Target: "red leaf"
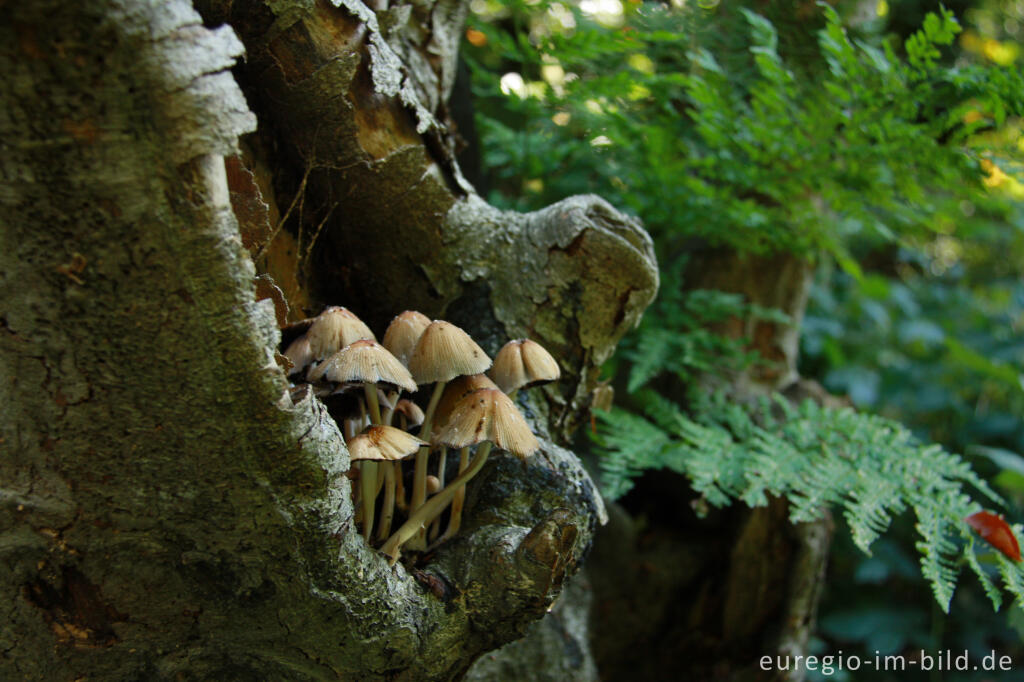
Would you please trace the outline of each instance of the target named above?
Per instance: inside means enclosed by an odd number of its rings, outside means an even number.
[[[973,529],[987,542],[1013,561],[1021,561],[1021,555],[1018,542],[1011,528],[1001,516],[985,511],[981,511],[967,517],[965,521]]]

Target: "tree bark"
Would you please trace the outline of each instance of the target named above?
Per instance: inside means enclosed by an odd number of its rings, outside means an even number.
[[[32,2],[13,5],[0,33],[3,241],[0,245],[0,449],[0,575],[6,618],[0,637],[0,676],[9,679],[99,678],[448,679],[460,676],[480,654],[515,638],[554,601],[564,580],[575,571],[604,512],[600,496],[573,454],[556,445],[580,418],[599,366],[655,293],[657,278],[650,241],[638,225],[595,197],[574,198],[529,216],[500,212],[481,201],[459,174],[443,122],[464,4],[441,2],[375,13],[356,2],[270,2],[239,7],[207,2],[198,15],[183,1],[89,0],[79,3]],[[354,526],[344,442],[323,405],[309,393],[290,391],[278,357],[279,321],[330,303],[356,308],[378,332],[391,316],[409,307],[461,323],[491,352],[509,336],[531,335],[558,356],[567,376],[557,386],[521,400],[544,442],[542,451],[527,468],[496,457],[470,492],[462,534],[419,567],[394,566],[364,544]],[[235,80],[228,70],[244,45],[248,55]],[[240,155],[236,140],[257,126],[261,126]],[[292,217],[284,231],[271,221],[278,214]]]

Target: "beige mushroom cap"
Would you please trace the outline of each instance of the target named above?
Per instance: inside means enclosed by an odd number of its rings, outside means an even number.
[[[405,365],[408,366],[410,357],[423,332],[431,323],[430,318],[416,311],[407,310],[399,314],[392,320],[384,334],[382,345],[386,348]]]
[[[370,340],[358,340],[335,353],[309,373],[309,379],[314,382],[322,378],[335,382],[360,382],[392,384],[407,391],[416,391],[417,387],[408,370],[389,352],[382,345]]]
[[[484,372],[490,367],[491,361],[484,351],[460,328],[450,323],[440,320],[435,320],[424,331],[410,357],[409,369],[418,384],[426,384],[441,381],[449,381],[460,375],[477,374]]]
[[[335,306],[326,309],[318,316],[314,320],[307,333],[311,350],[315,358],[326,358],[358,340],[364,339],[375,340],[374,334],[355,314],[343,307]]]
[[[287,374],[290,375],[302,372],[315,359],[311,350],[309,340],[307,335],[302,335],[293,341],[284,352],[283,354],[292,364],[292,368],[288,370]]]
[[[473,375],[465,375],[457,377],[447,384],[435,410],[434,422],[437,427],[441,427],[445,424],[459,402],[467,394],[483,388],[498,389],[497,385],[484,374],[475,374]]]
[[[403,415],[406,419],[408,424],[412,426],[417,426],[423,423],[425,415],[422,409],[415,403],[407,399],[403,399],[398,401],[395,407],[395,411]]]
[[[426,442],[398,428],[378,425],[369,427],[356,437],[350,440],[347,444],[351,460],[382,460],[393,461],[402,459],[416,453]]]
[[[523,459],[533,454],[539,447],[539,443],[513,402],[499,389],[479,389],[464,396],[456,406],[446,423],[437,436],[437,442],[456,448],[461,448],[487,441]]]
[[[491,377],[505,394],[520,388],[532,386],[557,380],[560,376],[560,369],[556,361],[540,344],[528,339],[520,339],[508,342],[497,354],[490,372]]]
[[[424,331],[409,360],[409,369],[418,384],[431,384],[437,381],[450,381],[465,374],[479,374],[486,371],[490,364],[490,359],[469,335],[451,323],[447,323],[440,319],[436,319]]]

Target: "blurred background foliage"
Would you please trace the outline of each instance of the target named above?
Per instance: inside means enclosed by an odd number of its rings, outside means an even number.
[[[862,409],[902,422],[921,439],[963,454],[1007,501],[1003,512],[1013,521],[1024,519],[1024,280],[1024,186],[1021,182],[1024,94],[1019,41],[1024,40],[1024,3],[1007,0],[956,0],[943,6],[922,0],[804,2],[695,0],[649,3],[614,0],[473,0],[463,53],[471,78],[476,128],[466,122],[460,132],[483,163],[465,162],[477,187],[496,205],[530,211],[572,194],[594,192],[641,218],[655,239],[664,282],[661,299],[609,367],[627,391],[639,391],[665,370],[682,380],[696,372],[732,372],[754,360],[740,346],[702,330],[700,311],[735,311],[743,303],[706,292],[682,296],[685,255],[697,241],[759,254],[796,253],[816,264],[816,274],[801,332],[801,371]],[[822,653],[891,653],[922,648],[1003,652],[1024,666],[1024,613],[1016,608],[994,612],[978,583],[961,582],[948,616],[938,608],[920,574],[911,519],[903,515],[867,556],[856,548],[847,529],[838,529],[816,646]],[[912,672],[872,675],[862,669],[855,679],[916,679]],[[985,679],[981,673],[961,673],[943,679]]]

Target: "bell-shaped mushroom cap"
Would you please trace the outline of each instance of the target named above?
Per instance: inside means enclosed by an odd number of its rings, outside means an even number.
[[[459,327],[442,320],[435,320],[424,331],[410,357],[409,369],[418,385],[451,380],[458,376],[482,373],[490,367],[491,361],[484,351]]]
[[[386,460],[390,461],[399,460],[416,453],[425,442],[398,428],[378,425],[369,427],[347,443],[351,460]]]
[[[560,369],[556,361],[540,344],[528,339],[508,341],[496,355],[490,376],[505,394],[517,389],[546,383],[556,380],[560,377]]]
[[[318,316],[314,320],[307,333],[311,351],[316,359],[325,358],[358,340],[364,339],[375,340],[374,334],[355,314],[343,307],[336,306],[327,308]]]
[[[423,423],[425,416],[423,410],[411,400],[403,399],[398,401],[395,407],[395,411],[403,415],[410,426],[417,426]]]
[[[386,348],[405,365],[408,366],[410,357],[423,332],[431,323],[430,318],[416,311],[407,310],[393,318],[384,334],[382,345]]]
[[[447,384],[435,410],[434,422],[437,427],[441,427],[445,424],[458,403],[467,394],[483,388],[498,389],[497,385],[484,374],[463,375],[454,379]]]
[[[316,381],[322,378],[335,382],[363,382],[392,384],[407,391],[416,391],[417,387],[408,370],[380,344],[370,340],[360,340],[349,345],[331,356],[309,373],[309,381]]]
[[[464,396],[456,406],[445,425],[438,434],[437,441],[454,448],[460,448],[487,441],[523,459],[533,454],[539,447],[539,443],[513,402],[499,389],[479,389]]]
[[[288,370],[287,374],[290,375],[302,372],[315,359],[311,350],[307,335],[302,335],[293,341],[284,352],[283,354],[292,364],[292,368]]]

